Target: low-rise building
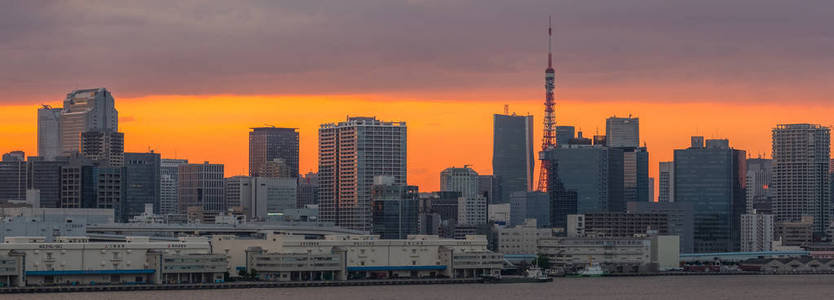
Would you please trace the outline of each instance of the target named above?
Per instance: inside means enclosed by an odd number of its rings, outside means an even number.
[[[54,242],[45,242],[44,237],[16,237],[7,239],[0,246],[0,257],[13,257],[17,255],[23,256],[23,281],[18,281],[18,285],[51,285],[96,284],[159,283],[159,278],[167,264],[151,258],[161,255],[198,255],[211,253],[211,248],[207,240],[189,239],[167,242],[152,242],[146,237],[127,237],[126,242],[90,242],[87,237],[60,237]],[[175,269],[166,273],[178,273]],[[222,271],[219,278],[222,280]]]
[[[552,265],[557,268],[561,268],[567,272],[572,272],[583,268],[592,263],[598,263],[607,273],[633,273],[668,270],[677,267],[679,260],[679,242],[677,236],[655,236],[647,238],[600,238],[578,237],[555,237],[539,239],[538,248],[538,254],[548,257]]]
[[[499,228],[497,234],[498,246],[497,251],[503,254],[533,254],[537,253],[538,247],[538,240],[544,238],[549,238],[553,236],[553,229],[549,228],[537,228],[537,219],[526,219],[524,224],[509,228]]]
[[[567,233],[569,237],[581,237],[585,236],[606,237],[631,237],[635,235],[643,235],[650,232],[660,235],[668,235],[668,215],[661,213],[590,213],[586,214],[568,215],[567,222]]]

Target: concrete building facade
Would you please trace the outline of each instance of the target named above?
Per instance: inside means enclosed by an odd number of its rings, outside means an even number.
[[[322,124],[319,130],[319,165],[318,172],[319,182],[320,216],[323,221],[333,222],[338,226],[370,232],[372,223],[371,206],[371,189],[375,176],[392,176],[396,185],[407,185],[407,131],[405,122],[384,122],[371,117],[349,117],[345,122]]]

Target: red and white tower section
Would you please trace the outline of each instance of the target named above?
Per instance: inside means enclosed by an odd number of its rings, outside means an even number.
[[[552,65],[552,51],[551,46],[552,29],[549,18],[548,31],[548,65],[545,71],[545,88],[546,92],[544,106],[545,104],[545,112],[543,120],[543,131],[542,151],[557,147],[556,140],[555,99],[554,100],[555,77],[555,71]],[[540,173],[537,191],[546,191],[549,165],[549,161],[542,159],[540,166]]]

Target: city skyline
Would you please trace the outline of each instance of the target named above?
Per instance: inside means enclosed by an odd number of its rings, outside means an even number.
[[[248,174],[248,132],[250,127],[269,125],[299,128],[300,142],[300,173],[317,170],[317,129],[321,124],[344,119],[345,115],[358,116],[376,116],[381,119],[409,122],[410,131],[409,138],[409,184],[421,186],[422,190],[437,190],[440,171],[450,166],[468,164],[480,174],[491,174],[492,115],[502,112],[503,107],[497,103],[391,101],[385,106],[378,106],[378,102],[392,99],[354,96],[339,96],[331,99],[309,96],[239,96],[251,105],[228,106],[241,100],[237,97],[216,97],[209,100],[217,106],[199,106],[200,97],[172,96],[125,99],[114,93],[120,114],[119,127],[125,134],[125,152],[147,152],[149,148],[167,158],[181,158],[196,162],[211,161],[227,165],[226,177]],[[778,124],[801,123],[817,123],[826,125],[827,116],[834,113],[834,108],[799,105],[788,109],[783,105],[759,105],[752,108],[745,105],[721,104],[669,104],[661,107],[650,103],[595,103],[560,101],[561,121],[557,125],[573,125],[590,137],[597,129],[600,135],[605,133],[605,118],[615,115],[626,116],[630,113],[641,119],[641,142],[647,142],[650,153],[650,177],[657,177],[657,162],[672,160],[672,150],[689,144],[689,135],[702,135],[708,138],[729,138],[734,148],[746,150],[750,157],[770,157],[771,145],[770,132]],[[3,153],[22,149],[30,157],[37,153],[37,104],[9,106],[0,111],[0,119],[8,120],[0,129],[0,149]],[[541,124],[535,120],[541,118],[541,99],[509,104],[511,110],[523,114],[529,112],[534,116],[534,141],[541,141]],[[693,109],[706,111],[699,115],[703,120],[690,127],[676,128],[663,125],[682,121]],[[762,116],[756,119],[750,118],[739,124],[735,121],[739,110]],[[172,112],[190,108],[195,115],[184,116]],[[485,125],[469,128],[457,126],[461,123],[477,123]],[[220,139],[226,147],[215,148]],[[451,118],[457,118],[458,122],[447,122]],[[172,113],[164,114],[166,106]],[[56,101],[52,107],[61,107]]]

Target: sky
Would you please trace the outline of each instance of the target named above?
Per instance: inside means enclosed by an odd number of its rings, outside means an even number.
[[[643,0],[471,1],[457,0],[365,1],[8,1],[0,2],[0,104],[0,152],[20,150],[36,154],[36,107],[42,103],[58,106],[67,93],[76,88],[106,87],[114,93],[128,152],[154,150],[166,157],[225,163],[227,176],[247,173],[247,128],[266,124],[299,128],[301,139],[301,171],[316,171],[318,125],[344,120],[346,116],[374,116],[387,121],[405,121],[408,126],[409,183],[420,185],[423,191],[437,190],[442,168],[470,164],[481,174],[491,174],[492,114],[501,112],[506,103],[513,112],[535,115],[536,141],[540,141],[547,45],[547,18],[552,15],[558,125],[576,125],[588,135],[604,132],[604,119],[613,115],[641,117],[641,139],[649,147],[652,177],[657,175],[657,162],[672,159],[672,149],[687,147],[690,135],[730,139],[731,145],[755,155],[770,153],[770,131],[776,124],[803,122],[831,125],[834,83],[834,2],[813,0],[793,2],[771,0],[703,1]]]

